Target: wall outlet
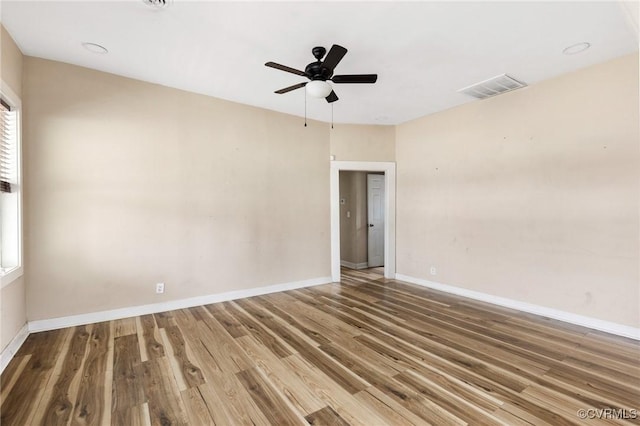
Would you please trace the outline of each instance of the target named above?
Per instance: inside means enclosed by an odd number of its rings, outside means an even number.
[[[437,273],[436,267],[432,266],[430,268],[430,274],[434,276],[438,274]]]
[[[164,293],[165,288],[165,284],[163,283],[157,283],[156,286],[156,293],[159,294]]]

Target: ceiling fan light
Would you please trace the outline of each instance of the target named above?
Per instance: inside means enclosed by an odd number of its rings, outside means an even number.
[[[314,80],[306,83],[306,90],[309,95],[313,97],[320,98],[325,98],[331,93],[332,89],[331,85],[325,81],[319,80]]]

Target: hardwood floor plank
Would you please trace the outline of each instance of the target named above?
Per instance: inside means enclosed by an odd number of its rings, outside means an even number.
[[[136,329],[137,325],[136,324],[136,317],[130,317],[132,318],[127,318],[113,321],[114,325],[114,337],[116,338],[132,334],[136,334],[137,330]]]
[[[342,282],[237,300],[30,335],[0,377],[0,421],[3,426],[62,425],[282,425],[286,424],[389,425],[582,425],[640,425],[640,418],[579,419],[577,411],[587,409],[629,414],[640,407],[640,342],[565,323],[384,278],[380,267],[374,270],[343,271]]]
[[[595,337],[587,335],[580,343],[576,349],[571,353],[575,356],[582,355],[600,357],[618,365],[623,365],[629,367],[638,367],[640,364],[640,343],[639,341],[634,353],[631,348],[619,348],[615,345],[607,344],[607,340],[594,338]]]
[[[103,411],[103,416],[101,420],[101,424],[109,424],[111,417],[111,413],[113,409],[113,389],[114,381],[113,370],[114,362],[115,340],[115,321],[109,321],[109,333],[110,333],[108,341],[106,368],[104,374],[104,381],[105,385],[104,398],[105,408]]]
[[[211,417],[213,418],[216,424],[224,425],[229,424],[252,425],[269,425],[270,423],[265,415],[251,397],[249,393],[242,384],[236,374],[219,374],[212,377],[207,384],[199,386],[204,399],[207,403]]]
[[[19,353],[31,355],[19,379],[3,401],[0,407],[0,424],[21,426],[29,424],[29,420],[40,402],[46,384],[55,365],[65,339],[70,330],[65,329],[32,334],[26,339],[27,349]]]
[[[8,365],[2,375],[2,379],[0,382],[1,390],[0,397],[0,401],[5,401],[8,395],[11,391],[18,380],[31,357],[31,354],[16,357]]]
[[[344,368],[338,363],[332,360],[320,350],[301,339],[296,338],[295,332],[287,330],[278,323],[269,318],[261,316],[263,323],[275,334],[288,343],[303,357],[312,364],[322,370],[350,393],[355,393],[367,387],[369,384]]]
[[[306,416],[305,418],[310,425],[315,426],[349,426],[349,423],[344,420],[338,413],[329,406],[327,406]]]
[[[197,321],[203,321],[206,319],[211,318],[213,317],[211,313],[207,310],[205,306],[199,306],[187,309],[190,313],[196,322]],[[186,310],[181,310],[184,311]]]
[[[311,392],[299,378],[276,357],[256,340],[251,336],[242,336],[236,340],[253,362],[267,376],[270,381],[278,390],[283,395],[288,399],[289,403],[295,407],[298,411],[304,415],[317,411],[326,405],[323,401]]]
[[[577,354],[574,352],[570,352],[562,363],[568,366],[574,367],[579,370],[614,379],[619,381],[623,381],[636,388],[640,388],[640,361],[637,366],[625,364],[620,364],[599,355],[585,354]]]
[[[185,343],[183,335],[178,326],[172,326],[164,328],[172,349],[172,356],[176,359],[179,364],[180,369],[180,373],[185,382],[187,387],[194,387],[204,383],[205,381],[200,368],[194,364],[190,358],[188,346]]]
[[[213,318],[198,323],[199,334],[187,336],[192,340],[199,339],[205,349],[215,360],[221,371],[228,373],[235,373],[251,367],[252,365],[251,361],[241,349],[233,338],[229,336],[221,325]]]
[[[536,426],[540,425],[549,426],[553,426],[553,425],[536,418],[530,415],[526,412],[516,407],[509,404],[506,404],[494,413],[496,417],[504,421],[509,425],[528,426]]]
[[[146,398],[142,384],[142,363],[139,351],[138,336],[136,333],[115,338],[114,345],[112,412],[126,411],[130,412],[129,408],[139,406],[146,402]]]
[[[224,304],[225,308],[236,320],[241,322],[248,331],[251,334],[277,356],[282,358],[291,355],[293,352],[279,339],[266,330],[247,313],[234,303],[225,302]]]
[[[350,337],[361,334],[360,330],[340,321],[336,321],[334,317],[321,310],[316,308],[316,306],[323,306],[319,301],[313,300],[314,306],[305,305],[304,303],[295,303],[287,305],[287,311],[296,315],[296,320],[308,328],[312,329],[316,333],[323,336],[328,340],[331,341],[338,337]],[[300,296],[304,293],[296,292],[295,294]]]
[[[625,383],[611,381],[604,379],[600,379],[590,374],[583,374],[577,377],[574,370],[569,368],[565,369],[555,368],[545,374],[544,377],[554,378],[563,382],[575,385],[577,387],[593,390],[598,394],[611,399],[615,399],[619,401],[624,405],[631,407],[640,401],[640,391],[625,385]]]
[[[551,377],[544,377],[539,380],[539,384],[546,389],[553,391],[565,396],[576,400],[585,405],[585,407],[594,407],[597,409],[616,409],[614,410],[629,409],[624,404],[617,400],[609,398],[603,395],[586,388],[577,386]],[[635,420],[640,424],[640,418]]]
[[[140,357],[142,362],[147,361],[149,357],[146,344],[142,322],[141,316],[135,317],[136,323],[136,332],[139,349]]]
[[[105,409],[105,374],[107,366],[110,332],[110,323],[104,322],[93,325],[88,341],[88,347],[73,413],[71,420],[71,425],[99,424],[102,420]]]
[[[287,312],[268,300],[268,299],[262,296],[255,297],[255,299],[262,307],[276,315],[295,328],[300,331],[318,344],[324,344],[329,343],[331,341],[318,332],[307,327],[297,320]]]
[[[70,390],[73,379],[80,373],[83,359],[86,353],[88,340],[90,335],[85,326],[77,326],[74,331],[70,343],[70,347],[65,356],[61,372],[54,386],[55,390],[44,411],[42,419],[42,423],[49,425],[68,425],[73,411],[74,404],[70,399]]]
[[[169,311],[170,312],[161,312],[152,314],[153,318],[154,318],[158,328],[166,328],[176,324],[175,323],[173,312]]]
[[[179,327],[184,327],[183,332],[186,341],[192,349],[196,364],[200,366],[206,383],[198,386],[199,390],[210,416],[214,423],[223,425],[230,424],[268,424],[267,420],[245,390],[234,373],[250,368],[253,364],[250,358],[235,341],[213,317],[205,317],[206,324],[202,321],[197,321],[191,328],[179,321]]]
[[[432,401],[422,397],[420,394],[405,386],[394,377],[390,380],[379,372],[374,369],[370,364],[366,364],[355,358],[350,354],[334,346],[324,345],[321,348],[344,366],[401,404],[407,409],[431,424],[464,424],[464,422],[451,413],[447,412]]]
[[[376,339],[366,336],[360,336],[358,339],[381,354],[396,360],[402,365],[407,367],[407,370],[413,370],[417,372],[422,376],[433,381],[448,390],[463,397],[468,401],[480,408],[490,412],[498,408],[503,402],[492,394],[485,385],[488,383],[463,374],[456,374],[459,370],[452,372],[446,362],[436,363],[423,357],[417,352],[413,355],[408,355],[405,351],[400,352]]]
[[[168,360],[163,357],[150,360],[142,363],[142,370],[143,384],[148,403],[151,425],[188,425],[188,419],[182,399],[176,396],[180,394],[171,371]]]
[[[189,420],[191,425],[214,426],[215,424],[210,414],[205,401],[198,387],[191,387],[181,392],[181,397],[184,403]]]
[[[27,419],[27,424],[37,424],[43,422],[43,418],[49,402],[56,397],[54,388],[56,383],[62,372],[64,361],[69,350],[72,336],[73,334],[73,330],[69,330],[65,335],[61,350],[51,371],[39,392],[40,394],[34,407],[35,408]]]
[[[152,426],[147,403],[141,405],[124,408],[111,413],[110,420],[110,424],[113,426]]]
[[[328,405],[334,408],[349,424],[366,426],[373,425],[382,425],[386,423],[386,419],[382,417],[376,412],[369,409],[357,399],[352,397],[352,393],[348,391],[328,374],[326,370],[317,367],[312,363],[308,361],[299,354],[296,354],[280,360],[286,365],[295,373],[310,390]]]
[[[159,343],[160,337],[158,329],[153,315],[144,315],[140,317],[140,323],[142,327],[142,333],[145,344],[146,351],[146,358],[151,359],[156,359],[165,355],[163,345]]]
[[[479,425],[495,425],[500,424],[490,413],[486,412],[461,398],[454,393],[450,392],[425,378],[417,373],[408,370],[407,372],[397,374],[393,378],[399,382],[414,390],[427,399],[441,407],[449,413],[470,424]]]
[[[395,426],[410,425],[421,425],[425,421],[407,409],[395,400],[375,387],[371,387],[354,395],[359,402],[368,409],[376,413],[390,424]]]
[[[306,422],[304,418],[292,408],[269,381],[258,367],[254,367],[237,373],[239,379],[268,420],[274,425],[292,425],[299,424],[304,425]]]
[[[205,307],[209,312],[225,329],[231,336],[235,338],[244,336],[248,334],[247,331],[239,321],[226,311],[224,304],[216,304],[214,305],[206,305]]]
[[[523,396],[539,405],[546,406],[563,413],[563,415],[569,418],[573,418],[577,417],[578,410],[583,409],[591,409],[595,408],[584,404],[584,403],[561,394],[537,385],[532,385],[523,392]],[[603,425],[620,424],[620,422],[614,422],[610,420],[600,419],[589,419],[589,425]]]

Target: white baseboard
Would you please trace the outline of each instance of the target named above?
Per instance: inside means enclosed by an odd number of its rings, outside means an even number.
[[[638,328],[602,320],[555,309],[501,297],[466,289],[399,274],[394,275],[397,280],[403,281],[452,294],[530,313],[601,331],[638,340],[640,340],[640,328]]]
[[[1,374],[19,349],[25,341],[29,335],[29,331],[28,324],[24,324],[24,326],[19,330],[17,334],[12,340],[4,349],[0,354],[0,374]]]
[[[311,279],[248,289],[177,300],[154,304],[143,305],[84,314],[28,322],[28,332],[34,332],[45,331],[80,325],[84,325],[98,322],[114,320],[155,313],[187,308],[243,298],[325,284],[333,282],[331,277],[321,277]]]
[[[341,263],[341,266],[349,268],[358,270],[361,269],[366,269],[368,268],[368,264],[367,262],[359,263],[355,263],[347,261],[341,260],[340,265]]]

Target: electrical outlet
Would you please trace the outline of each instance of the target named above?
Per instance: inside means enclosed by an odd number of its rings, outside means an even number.
[[[156,293],[159,294],[164,293],[165,287],[164,283],[157,283],[156,286]]]
[[[437,271],[435,266],[431,266],[430,270],[430,274],[434,276],[437,275]]]

